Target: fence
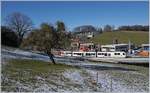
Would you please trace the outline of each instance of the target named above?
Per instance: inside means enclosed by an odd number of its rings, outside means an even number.
[[[118,90],[119,88],[120,87],[116,87],[119,86],[116,84],[119,84],[115,82],[118,81],[123,81],[121,80],[123,79],[119,79],[115,77],[112,77],[111,75],[111,77],[106,74],[105,73],[103,77],[102,78],[101,73],[100,75],[97,71],[95,75],[94,73],[92,77],[91,75],[91,83],[93,86],[93,88],[96,87],[95,90],[92,91],[107,92],[122,91],[122,89]],[[3,92],[3,90],[7,90],[8,89],[10,91],[9,89],[11,89],[18,92],[26,91],[22,86],[18,84],[18,86],[8,86],[10,85],[6,86],[5,85],[3,86],[4,85],[1,86],[2,90]],[[130,92],[134,92],[134,88],[135,90],[134,86],[135,86],[132,81],[128,80],[123,80],[124,81],[129,83],[131,85],[127,86],[128,87]],[[17,77],[17,81],[20,82],[21,78],[22,78],[26,75],[30,75],[29,73],[23,74],[25,73],[20,73],[20,77]],[[57,78],[57,82],[58,80],[63,81],[64,77],[64,76],[61,75],[61,76]],[[60,87],[62,90],[63,86],[61,85],[57,85],[57,89],[54,91],[57,91]],[[121,87],[120,88],[126,87],[126,85],[123,85],[126,83],[122,83],[122,85],[120,82],[120,86],[123,86]],[[90,87],[88,87],[87,90],[84,91],[90,90]],[[30,90],[32,91],[31,87]],[[104,83],[106,84],[103,84]]]

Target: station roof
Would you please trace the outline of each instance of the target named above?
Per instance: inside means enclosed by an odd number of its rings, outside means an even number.
[[[121,43],[123,44],[113,44],[105,45],[101,45],[101,47],[110,47],[123,46],[128,46],[128,44],[127,44]]]
[[[150,44],[142,44],[142,46],[150,46]]]

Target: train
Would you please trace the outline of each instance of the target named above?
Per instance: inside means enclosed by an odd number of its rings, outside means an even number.
[[[94,52],[88,52],[74,51],[73,52],[69,51],[63,51],[61,54],[61,56],[67,56],[80,57],[97,57],[101,58],[99,57],[106,58],[110,58],[108,57],[113,58],[123,58],[127,57],[126,53],[122,51],[106,52],[100,52],[102,51]]]

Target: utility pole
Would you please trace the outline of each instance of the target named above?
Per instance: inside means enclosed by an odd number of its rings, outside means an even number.
[[[128,53],[130,56],[131,52],[131,43],[129,39],[128,49]]]

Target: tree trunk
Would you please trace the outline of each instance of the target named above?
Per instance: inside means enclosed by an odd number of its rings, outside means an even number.
[[[51,54],[49,56],[53,64],[57,64],[56,63],[53,57],[54,57],[53,54],[49,53]]]
[[[22,37],[18,37],[18,46],[20,46],[22,42],[23,38]]]
[[[55,56],[50,52],[52,51],[47,51],[47,53],[49,57],[53,64],[57,64],[56,63],[53,57]]]

